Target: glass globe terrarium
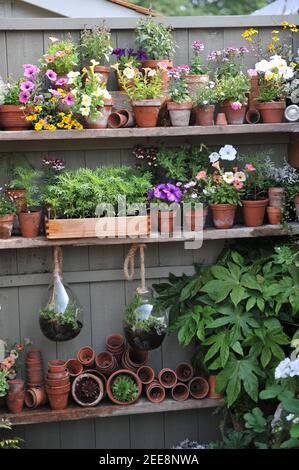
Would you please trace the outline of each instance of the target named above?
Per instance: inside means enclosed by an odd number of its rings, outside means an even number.
[[[55,247],[54,256],[54,262],[53,283],[49,286],[50,293],[50,297],[48,302],[44,308],[40,310],[39,317],[39,322],[41,330],[46,337],[53,341],[66,341],[75,338],[80,332],[83,326],[83,310],[69,286],[63,282],[61,271],[62,257],[61,248]]]
[[[142,290],[138,289],[135,294],[133,300],[130,305],[126,308],[124,316],[124,329],[126,340],[132,348],[142,350],[152,350],[160,347],[166,335],[168,326],[168,310],[163,309],[156,303],[151,289]]]

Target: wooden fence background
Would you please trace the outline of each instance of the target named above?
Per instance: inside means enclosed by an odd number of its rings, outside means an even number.
[[[129,284],[123,280],[123,261],[128,248],[123,246],[67,248],[63,249],[65,277],[79,298],[85,310],[84,330],[74,341],[58,344],[52,343],[43,337],[38,324],[38,312],[47,300],[47,288],[52,267],[52,249],[16,250],[4,250],[0,251],[0,337],[7,338],[12,342],[28,337],[32,339],[35,346],[43,349],[45,362],[51,358],[72,358],[81,346],[91,345],[98,351],[103,350],[105,336],[122,330],[122,317],[125,304],[129,302],[138,281]],[[34,425],[16,428],[14,433],[24,438],[26,448],[169,448],[186,438],[207,442],[218,436],[217,424],[218,419],[210,409],[201,411],[175,412],[142,416],[110,418],[65,423]],[[80,30],[86,25],[91,26],[96,20],[59,19],[0,18],[0,73],[4,78],[11,74],[17,77],[22,74],[22,63],[37,63],[38,58],[45,52],[49,36],[61,36],[70,31],[74,39],[78,42]],[[259,28],[261,38],[266,41],[270,38],[273,27],[279,25],[283,17],[247,17],[213,18],[190,17],[186,18],[167,18],[163,20],[175,26],[174,34],[178,45],[174,64],[189,63],[191,58],[191,45],[194,39],[200,39],[205,45],[204,58],[211,49],[220,49],[224,47],[246,45],[240,36],[245,27],[254,26]],[[165,279],[170,271],[178,274],[193,273],[193,262],[210,263],[214,262],[224,245],[223,241],[205,242],[201,250],[184,250],[183,244],[175,243],[148,246],[146,253],[147,276],[150,283]],[[43,155],[55,156],[65,159],[69,169],[83,166],[94,168],[99,165],[134,164],[132,153],[133,142],[127,141],[126,146],[115,141],[91,151],[85,143],[84,149],[75,144],[73,150],[60,151],[58,142],[46,148],[26,148],[25,155],[34,166],[39,167]],[[211,138],[200,139],[208,144],[218,145],[228,143],[237,145],[241,152],[246,153],[263,148],[271,150],[274,158],[279,161],[286,157],[287,136],[261,136],[246,142],[244,137],[235,137],[228,140]],[[181,349],[173,335],[167,338],[163,347],[151,353],[151,362],[157,370],[163,366],[174,367],[178,361],[191,359],[192,348]],[[134,46],[133,35],[135,20],[107,19],[115,46],[122,47]],[[197,138],[187,138],[175,139],[175,145],[187,142],[200,143]],[[10,148],[0,143],[2,161]],[[287,17],[290,22],[299,24],[299,16]],[[246,58],[248,67],[255,62],[253,55]],[[108,87],[114,90],[115,84],[112,76]],[[23,152],[21,145],[17,150]],[[299,47],[298,41],[293,47]]]

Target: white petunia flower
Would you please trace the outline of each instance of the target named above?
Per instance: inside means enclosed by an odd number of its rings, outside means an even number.
[[[270,62],[264,59],[259,62],[255,64],[255,70],[260,73],[264,73],[271,69],[271,67]]]
[[[89,116],[90,112],[90,108],[86,107],[81,107],[80,110],[80,114],[81,112],[82,116]]]
[[[135,72],[133,68],[129,67],[126,67],[123,71],[123,75],[128,79],[133,79],[134,75],[135,77]]]
[[[292,414],[287,415],[286,418],[287,421],[292,421],[295,416],[295,415],[291,413]]]
[[[221,159],[231,161],[235,159],[237,154],[237,150],[231,145],[226,145],[220,149],[219,154]]]
[[[275,370],[275,378],[276,380],[289,377],[290,373],[290,366],[291,360],[288,358],[283,359],[278,365]]]
[[[299,359],[295,359],[297,360],[290,361],[290,374],[289,372],[290,377],[299,376]]]
[[[86,95],[88,94],[83,94],[82,99],[82,105],[85,107],[89,107],[91,104],[91,100],[90,96]]]
[[[223,180],[228,184],[232,184],[234,180],[234,176],[233,172],[225,172],[223,176]]]
[[[218,153],[216,152],[212,152],[209,157],[210,162],[212,163],[216,163],[219,159],[220,157]]]

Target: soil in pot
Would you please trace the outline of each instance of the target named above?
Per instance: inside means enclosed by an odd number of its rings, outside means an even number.
[[[212,209],[213,221],[215,228],[220,229],[227,229],[231,228],[234,224],[235,214],[236,210],[236,206],[235,205],[227,204],[214,204],[210,205],[211,209]]]
[[[129,405],[135,403],[139,398],[141,394],[142,390],[142,384],[138,376],[134,372],[127,370],[120,370],[113,373],[108,380],[107,385],[107,393],[111,401],[119,405]]]
[[[146,390],[146,395],[149,401],[153,403],[158,403],[162,402],[165,398],[166,394],[164,387],[158,382],[152,382],[151,384],[147,385]]]
[[[263,225],[264,218],[266,209],[268,203],[268,199],[263,199],[259,200],[254,200],[250,201],[244,200],[242,201],[242,205],[243,217],[245,226],[254,227]]]
[[[4,130],[9,131],[15,131],[28,130],[32,129],[32,122],[25,119],[27,114],[34,110],[32,107],[28,107],[21,110],[21,106],[15,105],[0,105],[0,118],[1,126]]]
[[[285,101],[276,102],[272,101],[274,102],[262,103],[258,103],[257,108],[260,112],[263,123],[281,123],[283,120],[285,108],[286,106]]]
[[[189,382],[192,378],[194,374],[193,368],[191,364],[187,363],[181,363],[177,365],[176,371],[177,377],[180,382]]]
[[[62,341],[67,341],[73,339],[78,336],[83,326],[83,324],[79,321],[77,321],[77,327],[75,330],[72,325],[68,324],[63,325],[55,319],[47,319],[40,316],[39,318],[39,322],[41,330],[46,337],[51,340],[59,342]]]
[[[275,224],[280,224],[281,222],[282,209],[278,207],[267,207],[267,213],[268,219],[270,224],[277,225]]]
[[[7,239],[11,237],[13,226],[15,215],[16,214],[7,214],[9,215],[1,216],[0,219],[0,239]]]
[[[161,101],[156,99],[151,100],[133,101],[132,105],[136,121],[137,127],[143,128],[152,127],[156,127],[158,122],[158,117],[161,105]]]
[[[40,209],[35,211],[27,212],[20,212],[18,215],[20,226],[21,235],[24,237],[30,238],[37,237],[39,234],[39,230],[41,219],[41,213]]]
[[[187,385],[183,383],[177,383],[172,389],[171,391],[172,397],[175,401],[184,401],[188,399],[189,395],[189,389]]]
[[[163,387],[167,388],[171,388],[176,385],[177,381],[177,376],[175,372],[171,369],[167,368],[164,368],[159,372],[158,377],[160,383]]]
[[[192,103],[193,102],[190,101],[183,103],[168,102],[167,104],[167,108],[170,116],[171,123],[173,127],[182,127],[187,126],[189,125],[192,107]]]
[[[75,401],[82,406],[95,406],[103,399],[104,393],[104,384],[100,378],[96,376],[89,373],[84,373],[77,377],[74,381],[72,385],[72,395]]]
[[[209,385],[206,379],[205,379],[201,377],[194,377],[189,383],[189,390],[192,397],[196,399],[202,399],[208,395],[209,389]]]
[[[195,110],[195,125],[205,126],[209,126],[214,125],[214,119],[215,105],[204,105],[206,106],[196,107]]]
[[[241,105],[243,106],[239,109],[235,110],[231,107],[232,102],[225,101],[223,104],[222,108],[224,113],[225,113],[228,124],[235,125],[240,125],[244,123],[247,109],[247,105]]]
[[[152,350],[157,348],[161,346],[166,335],[167,329],[159,329],[153,328],[148,331],[135,329],[134,330],[127,324],[124,328],[125,336],[127,341],[132,348],[141,350],[142,351]]]

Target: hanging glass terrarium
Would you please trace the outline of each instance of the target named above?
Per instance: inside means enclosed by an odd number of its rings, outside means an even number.
[[[50,293],[50,297],[48,302],[44,308],[40,310],[39,321],[41,330],[46,337],[53,341],[66,341],[75,338],[80,332],[83,326],[83,310],[69,286],[63,282],[62,273],[62,251],[60,247],[54,247],[54,260],[53,283],[49,286]]]
[[[134,245],[129,253],[125,263],[125,276],[127,280],[133,280],[134,272],[128,273],[128,264],[131,263],[131,269],[133,266],[134,255],[138,247],[140,248],[141,266],[141,286],[136,291],[132,302],[126,308],[124,316],[124,329],[126,340],[132,348],[142,350],[152,350],[160,347],[166,335],[168,327],[168,310],[159,306],[154,298],[152,289],[146,288],[145,283],[144,254],[144,245]]]

